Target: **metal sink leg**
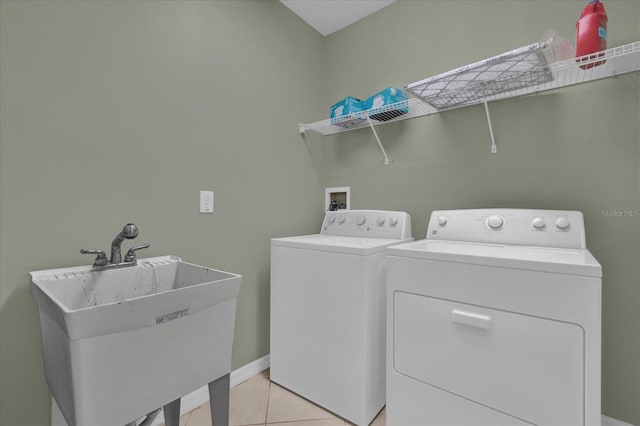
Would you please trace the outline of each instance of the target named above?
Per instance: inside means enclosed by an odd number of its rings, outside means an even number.
[[[210,406],[212,422],[212,426],[228,426],[229,422],[229,402],[230,380],[230,373],[223,376],[208,384],[210,400]],[[167,426],[171,426],[168,423]]]
[[[165,423],[165,426],[179,426],[180,416],[180,398],[179,398],[163,406],[163,411]]]

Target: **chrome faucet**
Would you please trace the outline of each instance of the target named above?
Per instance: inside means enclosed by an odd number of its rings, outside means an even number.
[[[122,230],[113,240],[111,246],[111,251],[110,264],[117,264],[121,263],[121,245],[124,239],[135,239],[138,234],[138,229],[133,223],[129,223],[124,226]]]
[[[142,249],[147,248],[151,245],[149,243],[132,247],[128,250],[123,263],[121,253],[121,244],[126,239],[135,239],[138,234],[138,228],[132,223],[127,223],[120,233],[113,239],[111,246],[111,256],[109,262],[106,257],[106,253],[102,250],[92,249],[81,249],[80,254],[96,254],[97,256],[94,262],[93,267],[94,270],[99,270],[136,265],[136,251]]]

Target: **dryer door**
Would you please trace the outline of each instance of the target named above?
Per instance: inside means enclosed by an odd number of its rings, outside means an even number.
[[[403,292],[397,290],[393,295],[393,327],[394,340],[393,368],[399,373],[413,378],[447,392],[525,421],[540,425],[584,425],[583,403],[584,395],[584,340],[583,329],[575,324]]]

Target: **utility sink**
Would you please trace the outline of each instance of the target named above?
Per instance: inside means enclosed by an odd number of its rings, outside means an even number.
[[[242,276],[184,262],[177,256],[165,256],[137,260],[137,265],[120,269],[93,271],[91,266],[84,266],[31,272],[31,292],[37,303],[39,311],[46,381],[68,425],[124,425],[221,377],[230,373],[236,307]]]

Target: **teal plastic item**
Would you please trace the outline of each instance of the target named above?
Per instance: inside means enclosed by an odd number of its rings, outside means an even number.
[[[360,114],[356,114],[366,109],[365,108],[366,102],[350,96],[348,96],[331,106],[330,115],[331,123],[343,127],[352,127],[365,121],[365,118]]]
[[[366,102],[366,108],[371,118],[380,121],[387,121],[402,115],[408,113],[408,98],[404,91],[393,87],[389,87],[369,97]]]

